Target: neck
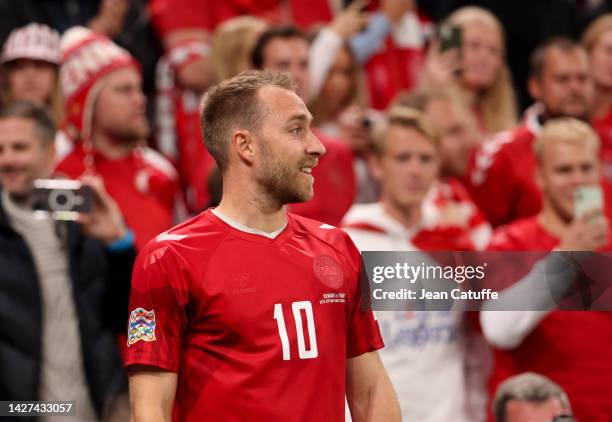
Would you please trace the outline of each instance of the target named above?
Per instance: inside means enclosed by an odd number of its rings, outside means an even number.
[[[216,209],[222,214],[243,225],[251,228],[270,233],[280,229],[286,225],[287,217],[284,209],[282,205],[270,199],[268,195],[260,189],[253,183],[250,183],[245,186],[244,182],[236,183],[237,179],[242,181],[248,180],[246,174],[242,177],[233,177],[228,174],[223,176],[223,194],[219,205]]]
[[[390,216],[401,224],[405,229],[410,229],[416,225],[421,221],[422,216],[421,203],[419,203],[407,206],[402,206],[388,198],[383,198],[381,201],[385,212]]]
[[[120,159],[130,155],[134,148],[134,144],[127,142],[115,139],[107,135],[100,133],[92,133],[92,143],[95,150],[102,153],[106,157],[110,159]]]
[[[478,101],[481,95],[482,94],[478,91],[473,89],[465,85],[463,85],[461,90],[461,94],[463,98],[470,107],[473,108],[478,106]]]
[[[601,117],[606,115],[609,111],[612,106],[612,87],[601,85],[596,85],[596,92],[594,105],[593,110],[593,117]]]
[[[559,239],[562,238],[570,222],[567,221],[560,216],[559,213],[554,210],[551,204],[548,203],[548,201],[544,200],[541,212],[538,215],[538,221],[541,226],[548,232]]]

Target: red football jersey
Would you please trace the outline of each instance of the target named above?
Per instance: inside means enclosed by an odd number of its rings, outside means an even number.
[[[174,409],[175,421],[242,421],[246,419],[256,421],[344,421],[345,359],[384,347],[371,311],[363,311],[359,281],[360,255],[346,234],[330,226],[288,213],[288,225],[275,239],[233,228],[209,210],[159,236],[145,247],[135,264],[130,304],[130,316],[126,365],[143,364],[178,373],[178,387]]]
[[[535,182],[535,176],[536,162],[532,147],[535,136],[535,132],[532,126],[525,125],[508,132],[502,132],[484,143],[471,159],[468,172],[467,187],[472,197],[480,209],[494,227],[536,214],[541,209],[541,194]]]
[[[136,245],[139,249],[158,234],[173,226],[174,220],[175,203],[179,193],[178,177],[172,165],[158,153],[147,147],[135,149],[133,153],[125,158],[114,160],[109,159],[98,153],[94,153],[95,172],[102,177],[106,189],[110,195],[117,203],[120,208],[127,225],[134,231]],[[84,159],[85,153],[80,143],[76,143],[72,152],[57,164],[56,172],[74,178],[79,178],[85,171]]]
[[[602,161],[601,160],[602,168],[602,177],[607,183],[612,183],[612,108],[606,115],[592,120],[592,125],[600,137],[601,145],[600,153]]]
[[[609,422],[612,414],[612,359],[612,312],[585,312],[553,311],[547,315],[516,349],[508,350],[495,350],[495,365],[491,381],[491,392],[495,391],[500,382],[510,376],[528,371],[543,374],[559,384],[567,393],[577,420],[593,422]],[[540,226],[535,216],[500,228],[494,235],[489,249],[497,251],[544,251],[554,249],[560,241]],[[603,250],[612,250],[610,242]]]

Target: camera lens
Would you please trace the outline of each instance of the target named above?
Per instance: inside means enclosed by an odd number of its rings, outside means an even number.
[[[51,191],[49,195],[49,205],[52,211],[70,211],[74,208],[76,201],[75,195],[73,191],[69,190],[60,189],[56,189]]]

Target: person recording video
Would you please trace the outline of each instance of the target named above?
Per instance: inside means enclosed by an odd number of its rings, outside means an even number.
[[[135,256],[133,236],[126,226],[117,205],[107,193],[99,177],[84,177],[81,182],[92,192],[91,211],[86,214],[79,213],[76,221],[62,221],[49,218],[37,218],[32,206],[35,180],[51,177],[55,152],[54,140],[56,129],[50,114],[45,108],[26,102],[16,102],[0,110],[0,265],[3,269],[0,279],[0,396],[5,400],[75,401],[78,421],[97,421],[112,408],[112,400],[127,389],[114,333],[123,331],[130,287],[131,270]]]

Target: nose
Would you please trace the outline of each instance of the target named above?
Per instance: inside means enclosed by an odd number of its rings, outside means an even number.
[[[311,155],[322,156],[326,153],[326,148],[311,130],[307,146],[307,153]]]

